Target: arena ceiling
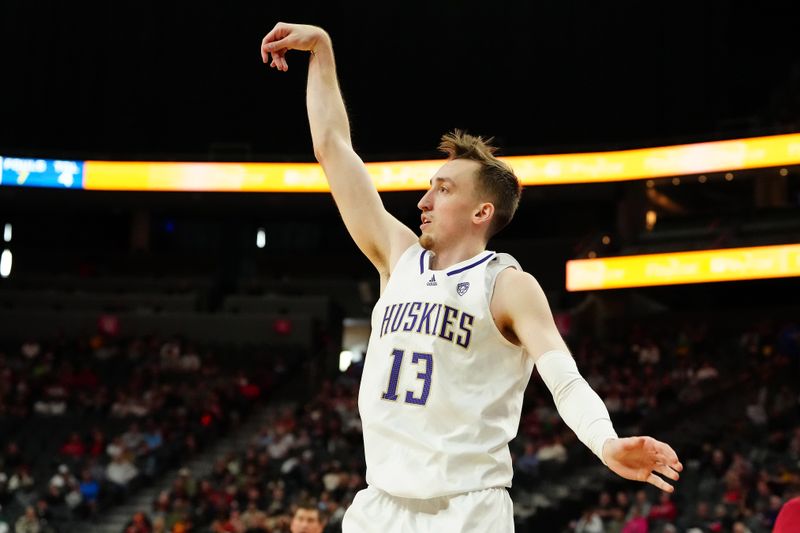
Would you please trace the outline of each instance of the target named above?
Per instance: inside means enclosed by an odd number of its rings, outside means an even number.
[[[0,154],[19,155],[172,159],[309,160],[311,153],[304,103],[305,58],[295,53],[286,75],[264,67],[257,50],[262,37],[278,19],[321,24],[329,30],[336,47],[341,83],[350,113],[355,145],[367,160],[431,156],[440,134],[456,126],[498,138],[508,154],[630,148],[798,130],[799,69],[790,3],[763,3],[756,8],[730,2],[648,3],[443,1],[423,3],[342,2],[317,0],[302,2],[111,2],[97,10],[86,4],[13,0],[0,4],[0,57],[3,73],[0,113]]]

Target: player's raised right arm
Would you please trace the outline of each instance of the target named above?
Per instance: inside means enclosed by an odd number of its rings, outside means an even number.
[[[284,71],[289,68],[284,54],[291,49],[310,51],[307,93],[307,105],[315,156],[322,166],[341,215],[350,234],[356,243],[382,275],[388,275],[393,265],[405,249],[418,239],[416,235],[386,210],[364,164],[352,148],[348,118],[337,80],[334,56],[330,37],[319,27],[279,23],[262,41],[262,57],[265,63],[272,54],[271,66]]]

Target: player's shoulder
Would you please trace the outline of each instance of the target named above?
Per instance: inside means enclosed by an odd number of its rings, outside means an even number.
[[[519,317],[534,310],[538,311],[547,307],[546,295],[535,277],[521,268],[504,268],[496,277],[493,296],[490,305],[494,317],[499,324],[512,324]]]
[[[508,264],[504,265],[500,262],[499,267],[502,269],[496,274],[495,289],[495,296],[504,299],[539,299],[544,297],[544,292],[540,284],[533,274],[524,270],[516,261],[512,259],[515,265]]]

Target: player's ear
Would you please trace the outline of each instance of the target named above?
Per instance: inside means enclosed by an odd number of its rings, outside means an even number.
[[[473,213],[473,221],[478,224],[487,223],[490,221],[494,213],[495,209],[493,204],[489,202],[485,202],[478,205],[477,209]]]

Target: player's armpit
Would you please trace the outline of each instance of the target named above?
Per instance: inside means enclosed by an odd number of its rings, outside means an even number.
[[[333,140],[327,144],[324,153],[319,159],[327,178],[333,196],[346,227],[356,244],[382,275],[388,275],[400,255],[412,244],[417,241],[417,236],[408,228],[386,210],[372,180],[360,158],[344,140]]]
[[[534,362],[543,354],[553,350],[569,351],[556,326],[544,292],[534,277],[528,273],[510,268],[498,274],[491,306],[492,313],[501,330],[506,327],[511,330],[530,355],[534,358]]]

